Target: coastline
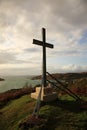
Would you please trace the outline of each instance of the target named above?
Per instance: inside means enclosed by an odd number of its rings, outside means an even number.
[[[35,92],[35,88],[34,88],[30,86],[31,87],[27,87],[16,89],[12,89],[2,93],[0,93],[0,108],[1,108],[6,105],[9,101],[19,98],[24,95],[29,94],[32,92]]]
[[[17,89],[22,88],[27,85],[28,86],[32,86],[33,87],[37,85],[38,83],[39,85],[41,81],[39,80],[33,80],[28,76],[4,76],[4,78],[5,80],[0,82],[0,93],[2,93],[12,89]]]

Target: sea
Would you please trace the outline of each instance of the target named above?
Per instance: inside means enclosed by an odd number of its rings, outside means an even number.
[[[33,87],[39,84],[41,84],[41,80],[32,80],[30,76],[6,76],[2,77],[6,80],[3,81],[0,81],[0,93],[13,89],[23,88],[24,87],[28,87],[32,86]]]

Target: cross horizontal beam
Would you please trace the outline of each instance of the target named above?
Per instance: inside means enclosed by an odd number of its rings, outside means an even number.
[[[51,44],[49,43],[44,43],[44,45],[43,44],[43,42],[35,39],[33,39],[33,44],[34,44],[38,45],[43,46],[45,45],[45,47],[51,48],[55,47]]]

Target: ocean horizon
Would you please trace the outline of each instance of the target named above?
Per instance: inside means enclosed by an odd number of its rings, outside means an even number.
[[[28,87],[32,86],[33,87],[37,85],[37,84],[41,84],[41,80],[33,80],[32,81],[31,76],[4,76],[2,77],[6,80],[2,81],[0,81],[0,93],[13,89],[23,88],[23,87],[27,86]]]

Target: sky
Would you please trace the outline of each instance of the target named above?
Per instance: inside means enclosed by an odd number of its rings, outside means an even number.
[[[0,0],[0,75],[31,75],[35,74],[37,75],[42,73],[42,48],[43,47],[32,44],[34,38],[35,39],[42,40],[42,27],[46,28],[46,42],[50,43],[54,45],[54,49],[48,48],[47,49],[47,71],[51,73],[56,73],[77,72],[86,72],[87,70],[87,0]]]

